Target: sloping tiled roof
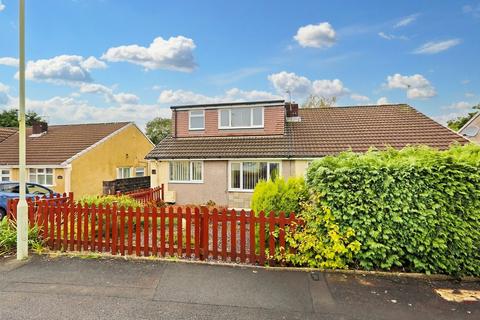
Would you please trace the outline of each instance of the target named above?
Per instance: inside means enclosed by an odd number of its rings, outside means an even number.
[[[27,127],[27,153],[26,151],[27,164],[32,165],[55,165],[60,164],[65,161],[124,127],[130,124],[129,122],[123,122],[121,123],[105,123],[89,124],[67,125],[52,125],[48,127],[48,132],[37,137],[31,137],[32,129]],[[14,133],[0,143],[0,165],[18,165],[18,133]]]
[[[1,142],[13,134],[17,132],[17,130],[12,128],[6,128],[0,127],[0,142]]]
[[[299,109],[300,122],[287,122],[285,135],[281,136],[190,138],[177,138],[167,137],[162,141],[147,155],[147,159],[242,158],[303,158],[318,157],[335,154],[350,149],[355,152],[364,152],[373,146],[381,149],[388,146],[400,148],[410,145],[426,145],[441,149],[446,149],[454,142],[467,143],[466,139],[439,124],[408,105],[361,106],[321,108]]]

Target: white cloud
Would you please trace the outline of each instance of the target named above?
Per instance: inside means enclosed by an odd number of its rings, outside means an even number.
[[[139,104],[140,98],[134,94],[121,92],[119,93],[114,93],[114,90],[106,86],[100,84],[92,83],[82,83],[79,88],[79,92],[82,93],[99,94],[104,95],[107,102],[114,102],[120,104]]]
[[[7,94],[9,90],[9,86],[6,85],[0,82],[0,105],[4,105],[8,103],[9,99],[9,98],[8,94]]]
[[[0,93],[7,93],[9,90],[9,86],[6,85],[0,82]]]
[[[463,13],[470,15],[471,15],[475,18],[480,18],[480,3],[476,4],[478,5],[464,5],[462,8]]]
[[[477,95],[475,93],[471,92],[466,92],[465,95],[466,98],[473,98]]]
[[[394,28],[404,27],[412,23],[418,18],[419,14],[414,14],[403,18],[394,25]]]
[[[6,6],[1,2],[3,1],[0,1],[0,12],[4,10]]]
[[[44,81],[59,84],[75,84],[87,82],[92,82],[90,71],[94,69],[106,68],[106,64],[94,57],[85,58],[81,56],[73,55],[61,55],[48,59],[42,59],[34,61],[28,61],[26,68],[26,79],[38,81]],[[16,76],[18,79],[18,74]]]
[[[434,88],[426,78],[419,74],[417,74],[410,76],[404,76],[400,74],[395,74],[392,76],[387,76],[387,87],[391,89],[404,89],[407,93],[407,97],[411,99],[421,99],[430,98],[436,95],[436,92]]]
[[[458,101],[460,102],[453,103],[447,106],[442,108],[442,109],[449,110],[466,110],[470,109],[473,105],[474,104],[464,101]]]
[[[268,92],[255,90],[249,91],[241,90],[237,88],[232,88],[221,95],[213,96],[209,96],[185,90],[164,90],[159,94],[158,103],[171,105],[212,103],[233,102],[248,101],[263,100],[282,99],[282,97]]]
[[[4,57],[0,58],[0,65],[4,65],[14,67],[18,67],[19,63],[19,60],[15,58],[11,57]]]
[[[344,95],[349,91],[344,86],[342,82],[338,78],[333,80],[317,80],[313,81],[312,86],[312,93],[318,96],[325,97],[338,97]]]
[[[109,48],[103,55],[102,59],[113,62],[120,62],[124,61],[143,66],[148,70],[160,69],[164,69],[187,72],[193,71],[196,66],[193,55],[193,51],[196,46],[192,39],[181,36],[171,37],[167,40],[160,37],[155,38],[149,47],[143,47],[135,44]]]
[[[285,96],[287,91],[289,91],[294,99],[299,99],[304,98],[310,94],[312,94],[324,97],[331,97],[335,96],[338,97],[347,94],[349,91],[339,79],[327,80],[316,80],[312,81],[308,78],[284,71],[267,76],[269,80],[280,95]]]
[[[415,50],[414,49],[413,53],[418,54],[434,54],[447,50],[452,47],[456,46],[461,43],[461,39],[450,39],[448,40],[435,42],[435,41],[428,42],[424,44]]]
[[[361,102],[368,102],[370,100],[369,97],[363,95],[357,94],[351,94],[350,98],[356,101]]]
[[[269,75],[268,79],[279,93],[283,95],[288,91],[290,91],[292,95],[305,96],[311,92],[312,84],[311,82],[307,77],[299,76],[294,73],[291,73],[284,71]]]
[[[393,34],[389,34],[384,32],[379,32],[378,35],[382,38],[386,39],[387,40],[394,40],[398,39],[399,40],[408,40],[408,37],[404,36],[403,35],[399,36]]]
[[[330,47],[334,45],[336,41],[336,33],[332,26],[327,22],[323,22],[315,25],[311,24],[303,26],[298,29],[297,33],[293,38],[303,47],[325,48]]]
[[[70,97],[61,97],[57,96],[50,99],[44,100],[35,100],[27,99],[27,103],[28,109],[36,112],[47,119],[52,124],[77,123],[102,122],[135,121],[141,128],[150,120],[157,116],[170,117],[170,110],[167,108],[162,108],[156,104],[141,104],[135,105],[127,104],[103,108],[94,106],[86,101],[80,100]],[[8,109],[18,105],[18,99],[13,97],[5,108]]]
[[[379,105],[385,105],[390,103],[387,97],[381,97],[377,100],[376,104]]]
[[[447,125],[447,121],[455,119],[461,116],[464,116],[468,113],[465,111],[463,112],[454,112],[433,116],[432,119],[438,122],[443,125]]]

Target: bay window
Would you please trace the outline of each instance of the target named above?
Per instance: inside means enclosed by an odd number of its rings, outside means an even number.
[[[279,176],[280,164],[279,162],[246,161],[238,162],[233,160],[230,164],[230,190],[252,191],[260,180],[265,180],[274,179]]]
[[[263,107],[249,107],[247,108],[239,108],[223,109],[219,109],[219,128],[222,129],[249,128],[263,128],[264,118],[264,111]]]
[[[169,182],[199,183],[203,182],[203,161],[171,161],[169,164]]]
[[[189,111],[189,130],[204,130],[205,118],[204,110],[193,110]]]
[[[29,182],[36,183],[43,185],[53,186],[53,177],[54,173],[52,168],[29,168]]]

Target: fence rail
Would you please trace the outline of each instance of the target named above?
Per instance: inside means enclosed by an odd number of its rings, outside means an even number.
[[[300,222],[293,212],[287,216],[282,212],[277,215],[272,212],[268,214],[261,212],[257,215],[252,212],[232,211],[202,208],[147,207],[134,209],[129,209],[106,206],[92,207],[76,205],[59,205],[52,202],[39,202],[36,208],[33,203],[29,203],[29,215],[40,227],[40,234],[49,248],[53,250],[103,252],[120,255],[172,257],[204,260],[211,259],[222,261],[238,262],[263,265],[267,263],[271,265],[275,263],[273,256],[279,250],[292,250],[286,245],[285,232],[287,226],[293,228]],[[11,206],[9,217],[16,218],[16,206]]]
[[[158,204],[156,203],[160,202],[164,200],[164,186],[162,183],[162,185],[154,188],[142,189],[129,192],[121,193],[116,193],[119,195],[123,195],[121,194],[127,195],[144,204],[151,203]]]

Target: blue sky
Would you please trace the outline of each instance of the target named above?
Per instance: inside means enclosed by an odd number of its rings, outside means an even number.
[[[389,103],[408,103],[441,122],[469,111],[472,105],[480,102],[480,68],[478,58],[480,47],[480,0],[451,1],[225,1],[27,0],[27,107],[46,117],[52,123],[100,122],[133,120],[142,126],[155,116],[169,116],[169,106],[173,104],[289,98],[285,91],[291,91],[293,100],[302,103],[309,94],[338,98],[338,105]],[[18,10],[17,0],[0,0],[0,110],[17,106],[17,98]]]

